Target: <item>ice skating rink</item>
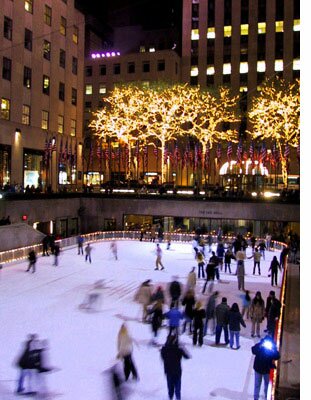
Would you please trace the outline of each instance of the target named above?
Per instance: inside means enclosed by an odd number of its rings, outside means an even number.
[[[49,395],[44,398],[71,400],[111,400],[107,373],[103,372],[109,367],[117,352],[117,335],[121,325],[125,320],[131,334],[137,341],[133,356],[140,378],[139,382],[129,381],[127,400],[141,400],[145,399],[164,400],[168,398],[165,377],[158,347],[150,345],[152,334],[150,325],[141,323],[141,306],[133,300],[138,285],[150,278],[155,288],[160,284],[164,289],[176,274],[181,283],[185,283],[188,274],[193,266],[197,266],[191,244],[172,243],[170,250],[166,250],[166,243],[162,243],[164,271],[155,271],[155,243],[118,240],[118,261],[113,258],[108,241],[92,243],[92,263],[85,262],[84,256],[77,255],[77,248],[62,249],[58,267],[52,266],[54,256],[38,257],[36,273],[25,272],[28,266],[27,262],[5,264],[0,272],[0,400],[16,399],[16,381],[20,372],[14,364],[28,333],[37,333],[40,339],[49,339],[49,365],[59,369],[46,375]],[[240,350],[233,350],[228,346],[214,346],[214,336],[208,334],[204,339],[204,344],[201,348],[192,346],[192,337],[187,334],[180,335],[180,341],[191,355],[191,359],[182,361],[182,400],[189,400],[245,400],[253,398],[253,362],[251,347],[260,339],[251,337],[249,320],[245,320],[247,327],[241,329]],[[266,252],[265,259],[261,261],[261,276],[253,275],[253,259],[246,260],[246,287],[253,298],[256,291],[260,290],[265,301],[271,288],[268,271],[273,255],[279,256],[279,252]],[[242,305],[242,292],[237,291],[236,262],[231,263],[232,275],[220,272],[221,282],[216,282],[213,289],[219,291],[218,303],[226,295],[230,307],[234,301]],[[104,279],[100,301],[95,311],[87,311],[79,308],[96,281]],[[200,295],[204,280],[200,280],[197,286],[197,299],[203,299],[204,306],[209,295]],[[167,334],[167,328],[163,326],[158,339],[159,344],[164,344]],[[278,274],[278,288],[274,287],[278,298],[282,275]],[[250,246],[247,250],[247,256],[251,256]],[[264,320],[262,331],[267,326]]]

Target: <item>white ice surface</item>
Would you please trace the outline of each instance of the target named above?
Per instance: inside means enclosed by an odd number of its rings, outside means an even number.
[[[81,400],[111,400],[107,373],[102,374],[110,365],[116,354],[116,338],[121,325],[125,320],[131,334],[139,344],[134,349],[133,357],[140,377],[138,382],[130,381],[127,400],[157,399],[168,399],[165,377],[158,347],[151,346],[149,342],[152,337],[151,326],[141,322],[141,306],[132,300],[140,283],[149,278],[156,288],[160,283],[164,288],[171,280],[173,275],[177,275],[183,284],[192,266],[196,266],[191,244],[172,243],[171,249],[166,251],[166,244],[162,242],[164,271],[154,271],[155,261],[155,244],[150,242],[128,241],[118,241],[118,261],[114,260],[107,242],[93,243],[92,264],[86,263],[83,256],[78,256],[76,248],[64,249],[61,253],[58,267],[53,267],[53,256],[38,258],[36,274],[26,273],[27,262],[5,264],[0,273],[0,400],[16,399],[14,392],[19,371],[15,366],[15,360],[28,333],[37,333],[41,339],[48,338],[50,347],[49,354],[50,363],[60,369],[46,376],[50,394],[48,399]],[[250,337],[250,322],[246,320],[247,328],[241,330],[241,348],[237,351],[224,346],[214,347],[214,336],[206,335],[203,347],[193,347],[190,335],[181,335],[180,340],[191,355],[191,359],[182,361],[182,400],[189,400],[244,400],[253,398],[253,378],[251,346],[258,340]],[[274,254],[279,258],[279,253],[266,252],[266,260],[261,262],[262,276],[252,275],[253,259],[246,260],[246,289],[250,289],[252,298],[256,290],[261,290],[264,300],[271,289],[268,268]],[[241,307],[241,292],[237,291],[237,276],[221,273],[221,283],[216,283],[215,287],[220,293],[218,300],[223,296],[227,296],[229,305],[236,301]],[[79,307],[95,281],[104,279],[105,283],[99,308],[96,312],[82,311]],[[167,329],[162,327],[158,340],[160,345],[166,341]],[[206,302],[207,296],[202,296],[199,289],[204,281],[200,280],[197,289],[197,297]],[[251,256],[251,249],[247,248],[247,255]],[[235,261],[231,272],[235,272]]]

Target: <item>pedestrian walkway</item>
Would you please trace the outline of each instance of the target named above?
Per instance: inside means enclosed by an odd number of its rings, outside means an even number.
[[[121,325],[125,320],[131,334],[138,342],[133,354],[140,378],[139,382],[131,383],[128,400],[167,399],[166,382],[158,347],[150,345],[152,334],[150,325],[141,323],[141,306],[134,301],[134,295],[139,285],[148,278],[155,289],[159,284],[165,289],[174,275],[184,285],[193,266],[197,266],[191,244],[172,243],[170,250],[166,250],[166,245],[162,243],[163,255],[162,260],[165,270],[154,271],[156,256],[154,242],[118,241],[118,261],[113,258],[109,250],[109,242],[93,243],[92,264],[86,263],[83,256],[77,256],[77,249],[62,249],[58,267],[53,267],[51,257],[38,257],[36,274],[26,274],[27,262],[5,264],[0,276],[0,306],[1,320],[6,322],[0,326],[0,350],[0,399],[15,399],[14,390],[18,372],[14,363],[20,349],[20,345],[28,333],[37,333],[40,337],[49,339],[51,362],[61,370],[48,376],[51,399],[57,397],[67,400],[110,400],[105,389],[107,384],[102,373],[110,364],[116,353],[116,337]],[[205,335],[203,348],[193,346],[191,337],[184,333],[179,339],[191,355],[191,359],[183,362],[182,393],[183,400],[207,400],[211,399],[226,400],[248,400],[252,398],[254,381],[251,348],[259,339],[251,337],[251,325],[249,320],[245,320],[247,327],[241,331],[241,349],[233,350],[224,345],[216,346],[214,336]],[[259,289],[265,301],[271,288],[268,269],[273,256],[279,253],[267,252],[261,266],[261,275],[253,275],[253,259],[246,259],[245,288],[250,291],[251,298]],[[219,292],[219,299],[227,297],[229,306],[235,301],[241,306],[243,293],[237,289],[236,263],[232,261],[232,274],[220,273],[220,281],[214,283],[214,289]],[[104,280],[100,308],[91,314],[80,310],[79,305],[97,280]],[[204,279],[197,282],[197,298],[206,303],[209,294],[201,295]],[[168,330],[162,327],[158,339],[159,345],[164,344]],[[278,297],[282,277],[278,276],[278,287],[273,287]],[[247,256],[251,256],[251,249],[247,248]]]

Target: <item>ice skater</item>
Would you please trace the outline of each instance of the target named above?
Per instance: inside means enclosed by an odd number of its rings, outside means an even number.
[[[104,281],[105,280],[99,280],[94,283],[93,287],[86,296],[84,302],[79,305],[79,309],[85,310],[88,311],[97,311],[99,308],[102,294],[101,290],[105,288]]]
[[[54,261],[53,266],[56,266],[60,265],[58,263],[58,259],[60,252],[60,246],[57,244],[55,244],[54,249]]]
[[[163,264],[162,263],[162,253],[163,253],[161,248],[159,244],[157,244],[156,247],[156,265],[155,270],[163,270],[164,268]],[[161,268],[158,267],[161,266]]]
[[[36,264],[37,258],[36,254],[34,250],[31,250],[28,255],[29,265],[27,270],[25,271],[27,272],[31,270],[32,268],[32,272],[33,274],[36,270]]]
[[[83,249],[83,245],[84,239],[80,234],[77,239],[78,249],[78,255],[82,254],[80,255],[83,255],[84,254]]]
[[[91,258],[91,254],[93,247],[90,246],[90,243],[88,243],[85,249],[85,261],[86,263],[89,259],[89,263],[93,262],[92,261]]]
[[[25,343],[24,348],[16,363],[18,368],[20,369],[20,374],[18,379],[16,393],[19,394],[33,393],[32,383],[32,379],[33,375],[31,367],[31,357],[30,359],[31,351],[31,346],[33,342],[37,339],[37,334],[29,334]],[[25,381],[27,379],[27,383],[28,391],[25,390]]]
[[[127,381],[129,378],[130,374],[132,374],[134,380],[138,380],[138,375],[136,367],[132,357],[133,350],[133,346],[134,342],[137,346],[137,343],[130,335],[127,327],[125,323],[123,323],[119,331],[117,339],[118,357],[123,358],[123,363],[125,379]]]
[[[110,244],[110,249],[114,258],[116,259],[114,260],[118,260],[118,252],[117,243],[116,241],[112,241]]]

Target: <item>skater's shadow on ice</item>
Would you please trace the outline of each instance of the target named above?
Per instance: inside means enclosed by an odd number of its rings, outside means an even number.
[[[210,392],[210,395],[213,397],[217,398],[221,397],[222,398],[226,398],[232,400],[247,400],[249,397],[247,393],[242,393],[238,391],[228,390],[230,389],[224,388],[219,388]]]

